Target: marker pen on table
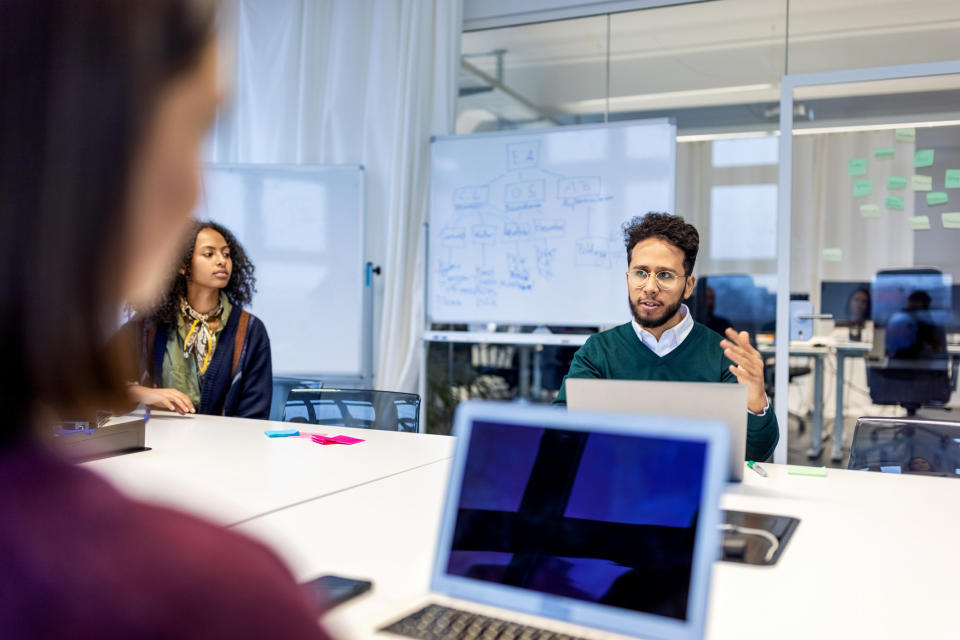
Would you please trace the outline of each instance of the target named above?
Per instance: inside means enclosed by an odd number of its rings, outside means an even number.
[[[747,466],[763,477],[768,477],[768,475],[763,468],[762,468],[754,461],[748,461]]]

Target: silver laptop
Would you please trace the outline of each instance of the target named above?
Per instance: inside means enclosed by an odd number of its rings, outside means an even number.
[[[747,387],[739,384],[726,383],[587,379],[566,378],[565,382],[567,405],[569,409],[577,411],[596,411],[717,420],[728,425],[731,435],[729,477],[732,482],[742,482],[744,468],[747,431]]]
[[[703,637],[711,566],[718,556],[720,512],[718,502],[723,487],[729,446],[728,431],[715,422],[682,419],[683,428],[661,418],[567,412],[549,407],[470,402],[459,405],[455,420],[456,446],[431,578],[431,592],[425,599],[397,610],[398,615],[377,626],[381,632],[415,638],[532,637],[547,638],[640,636],[673,640]]]

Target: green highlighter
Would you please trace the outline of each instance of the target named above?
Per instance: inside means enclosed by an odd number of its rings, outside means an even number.
[[[751,460],[747,462],[747,466],[763,477],[768,477],[768,475],[764,469],[759,466],[756,462]]]

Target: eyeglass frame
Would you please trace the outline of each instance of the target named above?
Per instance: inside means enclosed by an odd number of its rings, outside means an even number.
[[[647,271],[646,269],[629,269],[625,272],[629,286],[635,289],[639,289],[643,287],[652,275],[659,290],[664,291],[672,291],[676,289],[672,286],[665,287],[658,277],[660,273],[668,273],[676,277],[678,281],[684,281],[684,289],[686,286],[686,279],[690,277],[690,274],[683,273],[681,274],[676,274],[672,271],[668,269],[664,269],[656,272],[648,272],[648,276],[643,283],[636,285],[632,285],[631,275],[633,271]]]

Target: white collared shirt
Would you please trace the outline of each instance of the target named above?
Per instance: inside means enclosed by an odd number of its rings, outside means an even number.
[[[685,304],[681,304],[680,311],[682,318],[677,325],[664,331],[659,340],[649,331],[643,328],[633,318],[632,325],[637,335],[643,344],[660,357],[664,357],[678,347],[690,333],[695,325],[688,308]]]
[[[664,331],[659,340],[650,332],[640,326],[634,318],[631,322],[640,341],[659,357],[664,357],[678,347],[690,333],[695,325],[688,308],[685,304],[681,304],[680,311],[682,318],[678,324],[671,328]],[[769,398],[763,412],[755,413],[748,409],[748,413],[759,416],[764,416],[769,408]]]

